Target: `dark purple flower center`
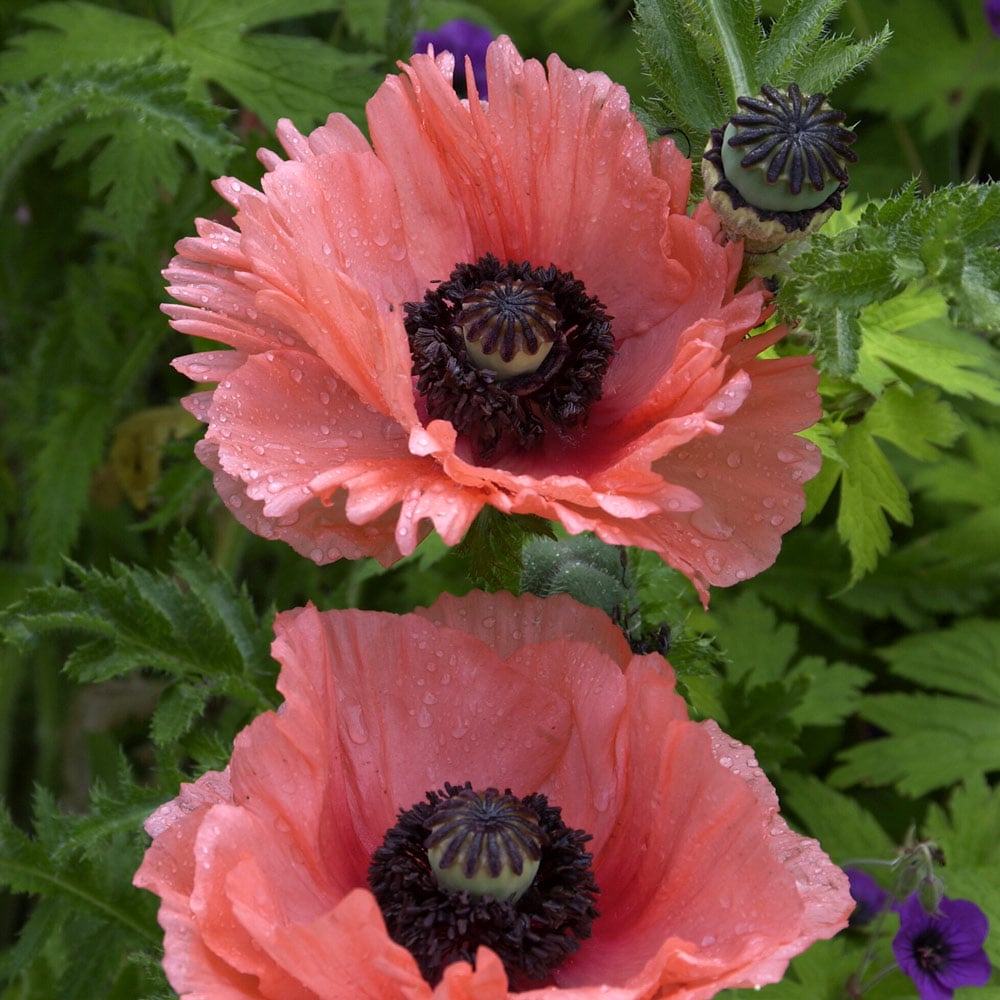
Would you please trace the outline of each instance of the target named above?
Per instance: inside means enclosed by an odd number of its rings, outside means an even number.
[[[478,792],[468,782],[463,786],[445,785],[443,790],[427,792],[426,799],[401,812],[372,857],[367,879],[382,912],[390,938],[411,952],[426,980],[436,986],[448,965],[461,960],[474,965],[478,947],[487,946],[502,959],[513,990],[536,988],[590,936],[598,890],[591,869],[592,857],[584,848],[591,835],[565,826],[559,808],[549,805],[546,796],[536,793],[519,798],[491,787]]]
[[[422,301],[404,303],[404,318],[417,384],[428,418],[451,421],[461,437],[469,443],[476,461],[489,462],[513,450],[529,450],[554,432],[568,439],[568,432],[585,423],[590,406],[602,396],[603,381],[615,351],[610,319],[597,299],[586,295],[583,283],[552,265],[534,268],[529,262],[503,264],[489,253],[474,263],[458,264],[447,279],[429,290]]]
[[[934,928],[929,928],[914,939],[912,946],[913,957],[918,967],[925,972],[931,975],[938,973],[947,966],[951,953],[951,948],[944,935]]]

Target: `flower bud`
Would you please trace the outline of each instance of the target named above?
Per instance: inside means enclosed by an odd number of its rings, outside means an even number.
[[[785,92],[764,84],[759,97],[741,97],[736,100],[744,112],[734,115],[723,129],[713,130],[701,164],[706,194],[731,239],[743,239],[750,253],[765,253],[815,232],[841,204],[841,195],[848,182],[846,164],[858,161],[851,147],[857,135],[840,124],[846,114],[831,108],[822,92],[806,97],[793,82]]]

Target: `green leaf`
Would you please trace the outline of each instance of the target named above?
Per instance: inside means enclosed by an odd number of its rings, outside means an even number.
[[[35,793],[32,835],[16,827],[6,809],[0,806],[0,883],[14,892],[33,895],[37,900],[15,946],[0,959],[0,980],[46,983],[46,995],[75,1000],[119,996],[119,985],[135,996],[140,989],[130,957],[141,949],[151,956],[161,954],[162,935],[155,923],[157,903],[153,895],[136,891],[130,882],[148,842],[142,830],[143,820],[163,801],[160,791],[136,785],[122,760],[114,787],[94,787],[88,812],[82,816],[62,812],[49,792],[40,788]],[[163,980],[152,965],[143,985],[148,986]]]
[[[152,21],[104,10],[93,4],[72,0],[64,3],[41,4],[25,15],[38,27],[13,38],[11,51],[0,58],[0,81],[17,82],[37,79],[58,66],[69,76],[84,74],[88,65],[119,60],[124,52],[136,59],[157,57],[190,67],[190,93],[202,103],[207,102],[212,83],[222,87],[272,127],[279,117],[292,117],[302,129],[320,123],[332,110],[342,111],[360,123],[364,120],[364,104],[382,78],[374,71],[380,59],[376,54],[346,52],[311,37],[253,32],[269,22],[329,11],[329,2],[302,0],[277,3],[272,0],[218,0],[210,4],[189,0],[173,0],[173,33]]]
[[[749,590],[729,600],[716,600],[711,619],[717,640],[725,655],[725,681],[718,693],[727,731],[755,748],[765,768],[798,753],[797,740],[803,726],[836,726],[854,712],[860,699],[860,691],[871,679],[869,672],[846,663],[831,664],[816,654],[799,658],[799,630],[794,624],[779,621],[775,611]]]
[[[895,674],[938,689],[969,697],[897,693],[864,696],[859,709],[861,715],[888,733],[887,737],[854,746],[841,755],[843,763],[830,777],[839,787],[856,783],[893,784],[902,795],[917,796],[1000,768],[1000,623],[974,620],[962,623],[949,630],[907,637],[880,653]],[[938,655],[933,660],[923,652],[928,645]]]
[[[859,424],[847,428],[838,441],[838,449],[844,464],[841,474],[841,498],[837,521],[838,536],[847,544],[851,557],[850,586],[877,565],[878,559],[889,551],[891,534],[887,517],[905,524],[912,524],[912,514],[907,491],[865,425]]]
[[[897,6],[885,0],[865,0],[866,17],[879,20],[887,17],[893,24],[896,42],[879,57],[878,70],[860,89],[857,99],[861,106],[890,115],[897,120],[913,119],[919,126],[926,140],[948,133],[969,116],[977,102],[1000,86],[1000,66],[997,61],[995,43],[981,10],[981,4],[965,0],[964,4],[945,6],[933,0],[908,0],[907,16],[899,16]],[[954,7],[963,7],[970,15],[957,19]],[[922,67],[919,75],[912,72],[915,66]]]
[[[81,66],[73,72],[45,78],[29,89],[9,91],[0,114],[0,156],[18,162],[23,146],[32,149],[59,125],[60,164],[83,156],[98,148],[91,164],[91,186],[93,194],[107,193],[106,210],[121,237],[131,244],[164,193],[176,193],[189,161],[182,156],[182,150],[204,169],[219,173],[233,148],[228,132],[221,124],[222,112],[204,102],[191,100],[186,94],[187,69],[158,60],[126,61],[118,60]]]
[[[995,375],[988,378],[959,370],[958,382],[947,377],[949,364],[980,369],[989,366],[982,357],[986,347],[962,330],[963,326],[994,329],[1000,321],[1000,265],[994,248],[1000,240],[1000,190],[994,185],[961,185],[940,189],[920,199],[912,183],[896,196],[866,209],[857,225],[832,235],[816,234],[805,251],[790,260],[791,273],[782,280],[777,303],[788,319],[800,322],[816,336],[816,349],[824,372],[844,377],[852,377],[864,328],[866,354],[859,359],[877,367],[859,374],[860,383],[877,395],[881,386],[897,378],[894,367],[910,370],[949,391],[995,398]],[[917,324],[946,316],[951,323],[947,333],[927,330]],[[901,301],[886,311],[866,308],[899,296]]]
[[[857,666],[840,662],[830,663],[818,656],[808,656],[801,659],[788,673],[789,680],[793,682],[803,681],[806,685],[802,699],[790,715],[799,726],[837,726],[855,712],[861,696],[861,690],[873,680],[871,673]]]
[[[109,574],[73,566],[79,587],[51,586],[30,591],[22,602],[0,615],[0,626],[12,641],[25,645],[44,633],[73,631],[86,638],[66,661],[66,671],[82,682],[98,682],[137,670],[152,669],[178,681],[154,721],[154,737],[174,741],[187,733],[196,719],[197,709],[209,695],[227,695],[245,704],[249,712],[260,712],[274,704],[273,680],[276,667],[268,655],[268,629],[261,624],[246,593],[238,589],[196,549],[190,538],[181,532],[173,548],[172,576],[114,563]]]
[[[936,614],[971,614],[993,601],[1000,581],[1000,502],[983,510],[952,520],[943,528],[928,532],[906,545],[895,549],[879,563],[877,572],[862,580],[841,597],[845,605],[877,620],[892,616],[912,628],[927,628],[933,624]]]
[[[950,447],[965,429],[964,423],[947,403],[940,400],[937,392],[931,389],[921,389],[911,393],[895,387],[887,389],[866,414],[864,423],[870,434],[892,443],[911,456],[921,461],[932,462],[942,457],[940,449]]]
[[[880,653],[888,663],[893,673],[927,689],[980,698],[1000,705],[1000,622],[971,619],[959,622],[949,630],[906,636]]]
[[[837,788],[858,784],[893,785],[903,796],[918,797],[936,789],[950,786],[966,776],[1000,769],[1000,729],[997,724],[999,706],[982,704],[973,700],[916,694],[869,695],[859,709],[861,715],[891,736],[847,749],[841,756],[843,763],[829,777]]]
[[[41,3],[27,8],[22,15],[24,19],[38,26],[11,38],[6,51],[0,53],[0,82],[28,82],[52,74],[54,67],[67,76],[78,75],[94,64],[115,62],[125,57],[133,61],[155,55],[167,42],[169,34],[163,26],[150,19],[138,17],[77,0],[66,2]]]
[[[899,378],[898,371],[903,370],[956,396],[979,398],[994,404],[1000,403],[1000,364],[979,336],[955,325],[949,318],[949,307],[941,291],[925,286],[919,289],[914,286],[893,299],[867,307],[860,319],[864,342],[856,377],[857,382],[877,396],[884,386]]]

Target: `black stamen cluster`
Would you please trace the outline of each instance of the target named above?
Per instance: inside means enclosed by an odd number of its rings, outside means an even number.
[[[610,319],[597,299],[586,295],[583,283],[553,266],[534,268],[528,262],[503,264],[490,253],[474,263],[458,264],[447,280],[427,292],[423,301],[404,303],[405,319],[418,393],[423,397],[429,418],[449,420],[472,445],[477,461],[489,462],[515,448],[526,449],[538,444],[548,431],[572,428],[583,423],[590,405],[601,397],[603,380],[615,350]],[[475,302],[482,298],[481,288],[518,282],[533,283],[546,291],[559,311],[553,346],[535,372],[501,380],[494,371],[477,367],[469,358],[459,318],[466,301]]]
[[[821,191],[831,177],[846,183],[849,178],[844,162],[857,162],[857,156],[849,146],[858,138],[855,133],[841,126],[846,116],[844,112],[825,106],[826,96],[821,92],[805,98],[797,84],[791,83],[786,93],[766,84],[760,88],[764,98],[741,96],[736,101],[747,113],[733,115],[729,121],[740,129],[728,143],[734,147],[750,147],[740,161],[741,167],[748,168],[767,161],[766,179],[773,184],[784,174],[792,194],[799,195],[807,177],[814,190]]]
[[[536,987],[589,937],[597,912],[594,904],[598,891],[591,869],[592,856],[583,848],[591,835],[567,827],[561,820],[561,810],[537,792],[519,800],[536,815],[547,840],[536,876],[531,886],[516,903],[487,896],[475,899],[467,892],[452,893],[439,888],[423,845],[430,834],[432,817],[438,805],[472,785],[456,786],[446,783],[443,791],[428,791],[426,800],[400,812],[396,825],[388,831],[381,846],[374,851],[368,874],[369,884],[382,912],[390,937],[412,953],[425,979],[433,986],[439,982],[447,965],[459,960],[475,964],[476,949],[484,944],[502,959],[513,990]]]

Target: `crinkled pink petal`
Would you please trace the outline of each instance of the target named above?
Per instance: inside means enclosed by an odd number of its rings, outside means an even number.
[[[777,798],[749,750],[713,725],[690,722],[662,657],[633,655],[610,619],[569,599],[473,593],[406,616],[357,611],[325,612],[308,607],[278,615],[273,653],[281,662],[282,709],[258,717],[237,739],[228,773],[208,773],[149,818],[151,845],[135,882],[161,895],[168,977],[182,996],[306,1000],[358,997],[417,1000],[507,1000],[505,970],[490,949],[480,949],[475,968],[456,962],[433,989],[421,979],[411,955],[391,941],[365,881],[369,857],[398,813],[448,781],[543,792],[562,808],[566,821],[593,833],[594,875],[602,891],[593,935],[545,984],[518,997],[706,1000],[723,988],[767,983],[780,978],[791,956],[843,927],[853,906],[846,879],[813,841],[791,832],[778,814]]]
[[[546,65],[522,60],[508,39],[498,39],[489,51],[490,102],[460,101],[450,85],[448,60],[419,55],[382,85],[367,106],[373,146],[341,115],[306,137],[283,121],[278,132],[290,160],[265,152],[262,191],[225,177],[216,187],[236,207],[235,229],[201,221],[198,237],[183,240],[166,274],[177,303],[164,307],[179,331],[220,341],[242,353],[239,363],[179,361],[178,366],[199,382],[216,373],[232,384],[204,414],[214,448],[201,451],[230,492],[242,491],[248,506],[241,519],[259,533],[284,539],[318,562],[361,553],[387,561],[405,555],[433,525],[449,545],[458,541],[483,505],[558,520],[571,532],[594,531],[604,540],[650,548],[693,579],[700,592],[748,577],[769,565],[802,506],[802,484],[819,466],[795,435],[820,415],[815,374],[808,359],[760,360],[756,356],[781,333],[743,339],[769,312],[759,281],[736,291],[742,256],[706,206],[686,215],[691,166],[666,139],[650,147],[623,90],[602,74],[572,71],[553,56]],[[448,422],[430,419],[414,388],[403,310],[454,269],[485,254],[571,271],[612,315],[617,351],[586,425],[550,434],[533,452],[509,451],[493,465],[482,465]],[[268,359],[285,353],[312,357],[294,369],[335,380],[343,451],[316,442],[330,412],[278,373],[262,407]],[[312,477],[306,483],[287,466],[297,449]],[[334,541],[333,510],[348,521],[343,544]],[[224,440],[233,429],[234,412],[241,411],[242,436]],[[281,487],[269,494],[266,476],[281,473]],[[318,494],[330,505],[321,517],[311,504]],[[772,499],[780,506],[770,516],[754,517]],[[395,519],[390,546],[382,519]],[[389,458],[379,434],[394,441]],[[377,521],[369,536],[354,530]]]

